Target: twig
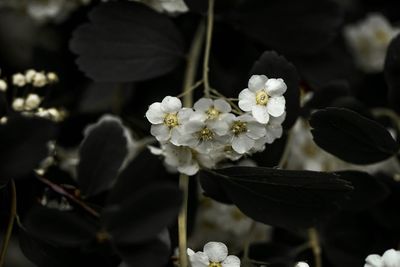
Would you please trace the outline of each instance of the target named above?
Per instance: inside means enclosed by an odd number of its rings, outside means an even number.
[[[316,228],[310,228],[308,231],[309,241],[314,255],[315,261],[315,267],[322,267],[321,248],[319,242],[318,233]]]
[[[181,174],[179,180],[179,185],[181,189],[183,192],[183,203],[181,212],[179,213],[178,222],[179,244],[179,257],[180,267],[187,267],[189,266],[187,254],[187,216],[188,196],[188,192],[189,178],[186,174]]]
[[[245,241],[244,245],[244,249],[243,260],[245,264],[250,261],[249,255],[250,249],[250,245],[251,241],[254,231],[256,228],[257,223],[253,220],[249,228],[248,234]]]
[[[190,87],[190,89],[185,92],[183,92],[175,97],[179,98],[190,94],[191,98],[190,96],[191,100],[193,97],[192,92],[196,89],[202,84],[203,84],[203,80],[199,80],[201,81],[197,81],[194,85]],[[185,102],[189,102],[191,101],[185,100]]]
[[[13,225],[14,227],[14,222],[17,212],[17,200],[16,189],[14,180],[10,179],[11,189],[11,201],[10,212],[10,216],[2,245],[0,255],[0,267],[4,266],[5,260],[5,258],[9,244],[12,235]]]
[[[212,37],[214,18],[214,1],[216,0],[208,0],[208,7],[207,26],[206,43],[204,56],[203,67],[204,92],[204,93],[206,97],[210,97],[210,93],[209,72],[209,60],[211,47]]]

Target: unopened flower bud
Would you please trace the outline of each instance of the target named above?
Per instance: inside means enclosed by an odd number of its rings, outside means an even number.
[[[0,80],[0,92],[6,92],[6,91],[8,87],[7,83],[3,80],[1,78]]]
[[[37,72],[35,70],[31,69],[30,69],[26,71],[25,74],[25,78],[27,82],[27,83],[31,83],[33,80],[33,78]]]
[[[12,81],[13,85],[17,86],[18,87],[22,87],[26,85],[26,80],[24,75],[20,73],[17,73],[12,76]]]
[[[58,82],[59,79],[58,78],[57,74],[53,72],[49,72],[48,74],[47,72],[47,78],[49,83],[54,83]]]
[[[45,75],[43,73],[39,72],[38,72],[33,76],[32,85],[35,87],[43,87],[47,84],[47,80]]]
[[[29,94],[26,99],[25,102],[25,109],[28,110],[32,110],[38,108],[41,102],[41,101],[40,97],[36,94]]]
[[[0,124],[6,124],[8,120],[8,118],[6,117],[1,117],[0,120]]]
[[[16,111],[23,111],[24,109],[24,99],[22,98],[15,98],[12,104],[12,108]]]
[[[299,262],[294,266],[297,267],[309,267],[309,265],[305,262]]]

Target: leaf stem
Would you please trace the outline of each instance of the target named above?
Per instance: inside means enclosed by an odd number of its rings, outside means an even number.
[[[189,266],[187,254],[187,216],[188,196],[188,192],[189,178],[188,176],[184,174],[180,174],[179,183],[180,188],[183,192],[183,203],[181,211],[178,218],[178,222],[179,244],[179,259],[180,267],[187,267]]]
[[[10,179],[11,189],[11,199],[10,216],[8,224],[2,245],[0,255],[0,267],[4,266],[5,258],[10,240],[11,239],[14,222],[17,212],[17,200],[16,189],[14,180]]]
[[[319,242],[318,232],[316,228],[310,228],[308,231],[308,235],[311,248],[313,252],[315,260],[315,267],[322,267],[321,248]]]
[[[210,93],[209,72],[209,60],[211,47],[212,37],[214,18],[214,4],[215,0],[208,0],[208,6],[207,25],[206,44],[205,48],[203,66],[203,70],[204,90],[204,94],[206,97],[210,97]]]

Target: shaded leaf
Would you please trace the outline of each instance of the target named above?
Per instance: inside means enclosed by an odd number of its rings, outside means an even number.
[[[349,96],[351,91],[350,92],[350,87],[348,82],[344,80],[335,80],[325,84],[316,90],[314,92],[311,99],[306,102],[306,107],[318,109],[327,107],[332,105],[333,101],[341,97]]]
[[[321,1],[317,0],[295,1],[288,0],[278,1],[252,0],[254,1],[243,1],[241,6],[238,6],[231,16],[232,23],[240,30],[258,41],[280,52],[287,54],[314,54],[323,48],[333,40],[342,21],[341,11],[335,2],[326,0]]]
[[[159,13],[140,3],[118,1],[100,4],[89,15],[90,23],[80,26],[74,33],[70,46],[72,51],[79,55],[77,62],[79,68],[95,81],[106,82],[124,82],[145,80],[165,74],[175,68],[183,54],[183,41],[175,26],[168,17]]]
[[[82,216],[74,211],[62,211],[55,209],[39,206],[35,206],[28,214],[24,224],[29,233],[42,240],[47,241],[55,245],[58,245],[72,247],[77,247],[89,242],[95,238],[99,226],[95,221]]]
[[[384,71],[385,77],[386,82],[389,88],[388,97],[389,102],[396,111],[400,113],[400,108],[399,104],[400,100],[400,75],[399,77],[400,69],[400,35],[399,35],[393,39],[389,45],[385,61]]]
[[[141,189],[130,195],[126,200],[119,204],[108,205],[103,209],[102,218],[107,231],[112,235],[113,239],[116,244],[131,244],[152,239],[159,234],[161,230],[169,226],[174,219],[176,219],[179,212],[182,199],[182,196],[178,186],[165,183],[153,184]]]
[[[358,164],[368,164],[378,162],[386,159],[394,155],[398,150],[398,145],[386,129],[375,121],[368,119],[351,110],[339,108],[327,108],[313,113],[310,120],[310,124],[312,128],[312,133],[315,143],[324,150],[348,162]]]
[[[77,168],[78,174],[78,182],[81,190],[84,196],[92,196],[108,189],[111,181],[115,179],[127,153],[127,140],[125,135],[123,126],[119,119],[109,116],[105,116],[97,123],[89,127],[86,132],[86,137],[82,143],[79,152],[80,160]]]
[[[339,176],[333,173],[327,173],[308,171],[296,171],[282,170],[259,167],[233,167],[214,171],[201,171],[201,179],[214,179],[218,181],[223,191],[238,208],[245,214],[253,219],[264,223],[287,228],[300,228],[312,226],[320,222],[336,211],[339,203],[345,199],[352,188],[348,182],[341,180]]]
[[[291,128],[295,122],[299,114],[300,104],[300,92],[299,88],[300,78],[294,65],[288,61],[282,56],[278,55],[275,51],[265,51],[261,56],[254,64],[250,72],[250,75],[259,75],[263,74],[270,78],[282,78],[287,86],[287,90],[284,95],[286,102],[286,118],[283,124],[283,128],[287,129]]]
[[[18,178],[28,174],[48,155],[47,143],[56,137],[56,127],[54,123],[48,120],[30,117],[10,117],[7,123],[0,125],[0,134],[1,138],[0,145],[0,184],[5,184],[10,178]]]

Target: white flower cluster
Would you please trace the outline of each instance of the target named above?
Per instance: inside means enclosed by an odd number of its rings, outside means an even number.
[[[204,246],[203,251],[195,252],[188,248],[187,252],[192,267],[240,267],[240,260],[237,256],[231,255],[228,256],[228,249],[226,245],[220,242],[209,242]]]
[[[364,267],[400,267],[400,251],[397,251],[393,249],[389,249],[391,250],[388,250],[381,256],[374,254],[368,256],[365,261],[366,261]]]
[[[200,167],[212,168],[224,159],[237,160],[244,155],[265,150],[265,143],[271,143],[282,135],[282,123],[285,118],[285,99],[283,95],[287,89],[286,85],[282,79],[269,79],[264,75],[253,75],[248,82],[248,87],[239,94],[239,106],[244,112],[236,110],[237,115],[232,113],[232,106],[223,98],[216,99],[202,98],[196,102],[192,108],[183,108],[180,100],[176,97],[167,96],[160,102],[152,103],[145,115],[152,125],[151,133],[161,143],[161,148],[151,148],[152,153],[164,156],[166,164],[184,174],[193,175],[197,173]]]
[[[158,12],[163,13],[167,13],[173,15],[188,12],[189,10],[187,6],[184,1],[185,0],[128,0],[130,1],[139,2],[144,4],[148,6]],[[103,2],[107,2],[112,0],[102,0]]]
[[[345,27],[344,34],[346,40],[354,55],[356,62],[360,68],[366,72],[379,72],[383,70],[384,63],[388,46],[393,37],[399,33],[400,29],[394,28],[389,23],[386,18],[379,14],[372,13],[368,15],[366,19],[356,24]]]

